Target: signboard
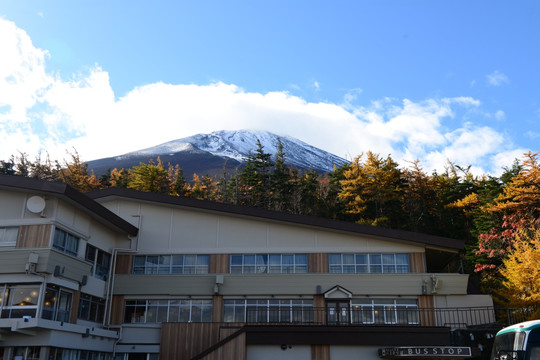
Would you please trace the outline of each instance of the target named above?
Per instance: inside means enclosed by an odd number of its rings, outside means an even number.
[[[434,346],[429,346],[427,347],[398,347],[378,349],[379,357],[384,358],[403,358],[407,357],[411,358],[432,357],[471,357],[471,347],[442,346],[438,347]]]

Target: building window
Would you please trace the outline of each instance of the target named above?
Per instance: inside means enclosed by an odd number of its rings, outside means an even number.
[[[26,347],[15,347],[13,348],[12,359],[29,360],[39,360],[40,358],[40,351],[41,347],[39,346],[30,346]]]
[[[0,309],[2,318],[20,318],[24,316],[28,316],[35,317],[36,315],[38,304],[40,289],[39,285],[9,285],[5,284],[0,286]]]
[[[81,294],[81,297],[79,305],[78,319],[99,323],[103,322],[105,310],[105,303],[104,299],[103,299],[86,294]]]
[[[245,274],[250,273],[307,273],[308,267],[308,260],[307,254],[240,254],[236,255],[230,255],[230,273],[241,273]]]
[[[351,323],[356,324],[419,324],[419,317],[417,301],[413,299],[351,299]]]
[[[114,360],[159,360],[159,354],[157,353],[116,353]]]
[[[125,304],[125,314],[124,321],[127,323],[149,323],[172,322],[212,322],[212,300],[202,299],[185,299],[159,300],[149,299],[147,300],[127,300]]]
[[[54,248],[70,255],[77,256],[78,254],[79,238],[61,229],[56,228],[54,233],[53,248]]]
[[[313,323],[313,300],[295,299],[255,299],[251,300],[241,299],[229,299],[224,301],[224,322],[270,323]]]
[[[91,275],[97,278],[102,280],[106,280],[109,273],[111,260],[111,255],[108,253],[91,245],[88,244],[86,248],[85,260],[92,263]]]
[[[410,272],[409,259],[409,255],[403,253],[393,254],[395,253],[385,254],[360,254],[328,254],[329,264],[329,269],[330,273],[406,273]]]
[[[0,246],[11,246],[16,244],[18,236],[19,231],[19,227],[0,227]]]
[[[209,260],[209,255],[199,255],[138,255],[134,257],[132,273],[135,274],[208,274]]]
[[[61,290],[55,286],[48,286],[46,290],[43,304],[42,315],[41,317],[45,319],[57,321],[69,322],[71,306],[72,302],[72,294],[68,292]]]
[[[111,353],[94,351],[82,350],[67,349],[63,348],[58,348],[50,347],[48,360],[84,360],[112,360],[113,358]]]

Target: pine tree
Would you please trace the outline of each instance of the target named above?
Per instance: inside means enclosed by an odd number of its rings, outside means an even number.
[[[202,200],[215,200],[217,191],[217,182],[213,181],[211,177],[207,175],[200,177],[195,173],[193,175],[193,183],[190,193],[192,197]]]
[[[40,152],[36,157],[35,161],[32,164],[32,168],[30,177],[42,180],[48,181],[52,181],[58,178],[57,172],[48,154],[44,160],[42,159],[42,155]]]
[[[436,200],[436,189],[432,180],[422,169],[418,160],[411,162],[410,167],[403,170],[402,175],[404,180],[403,197],[401,201],[401,205],[403,210],[403,224],[406,229],[411,231],[429,233],[434,234],[437,230],[435,224],[435,220],[437,216],[435,209],[437,209]]]
[[[88,166],[85,162],[81,160],[79,155],[75,149],[72,154],[68,152],[71,158],[71,161],[66,161],[65,159],[63,164],[56,160],[56,173],[58,180],[59,180],[82,192],[87,192],[99,189],[100,184],[93,173],[89,174],[88,171]]]
[[[13,154],[7,161],[1,160],[0,161],[0,174],[3,175],[14,175],[16,174],[15,165],[15,160]]]
[[[524,159],[519,172],[504,189],[503,193],[495,200],[495,204],[489,208],[489,211],[496,212],[503,212],[507,214],[516,214],[521,217],[532,219],[540,218],[540,164],[538,160],[538,153],[529,152],[524,155]]]
[[[240,204],[251,206],[269,208],[271,193],[270,184],[270,178],[272,163],[271,158],[271,154],[265,153],[263,146],[259,140],[257,140],[257,148],[254,156],[250,153],[247,160],[246,165],[240,172],[238,179],[238,199]]]
[[[139,166],[134,166],[130,172],[129,179],[127,186],[128,188],[148,192],[164,193],[165,194],[169,193],[170,189],[170,184],[168,176],[168,171],[164,169],[161,159],[158,156],[158,164],[155,164],[153,160],[149,160],[148,164],[147,164],[141,162]]]
[[[355,216],[357,222],[377,226],[386,226],[393,227],[397,226],[400,213],[399,206],[399,201],[402,189],[401,184],[401,173],[398,168],[398,164],[392,160],[389,155],[385,160],[378,155],[368,151],[365,162],[361,163],[362,155],[356,157],[348,170],[344,172],[345,179],[341,181],[342,189],[338,196],[346,202],[346,212]]]
[[[278,150],[275,155],[275,160],[273,170],[270,176],[270,185],[272,193],[271,204],[270,208],[279,211],[290,211],[290,204],[294,186],[291,171],[285,164],[285,154],[283,150],[283,145],[280,139],[278,137]]]
[[[188,184],[183,175],[183,171],[177,163],[174,167],[169,163],[168,166],[168,178],[170,185],[170,195],[181,196],[186,196],[189,194],[190,188],[189,184]]]
[[[318,212],[319,216],[346,221],[354,221],[354,218],[346,212],[346,201],[339,197],[339,195],[342,191],[342,181],[346,179],[344,173],[351,169],[351,165],[345,163],[339,167],[335,166],[332,172],[326,174],[319,178],[319,205]]]

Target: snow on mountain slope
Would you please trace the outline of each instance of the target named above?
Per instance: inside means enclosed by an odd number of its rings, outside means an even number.
[[[261,142],[264,152],[274,155],[278,152],[278,138],[282,142],[285,155],[286,163],[301,168],[329,172],[333,170],[334,165],[340,166],[348,161],[322,150],[314,147],[294,138],[286,136],[280,136],[266,131],[244,130],[237,131],[218,131],[207,134],[199,134],[165,143],[149,148],[123,155],[122,157],[138,155],[153,156],[183,152],[190,152],[205,151],[215,155],[234,159],[242,162],[246,161],[250,152],[254,153],[257,148],[257,139]]]

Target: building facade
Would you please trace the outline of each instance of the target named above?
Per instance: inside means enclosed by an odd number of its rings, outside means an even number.
[[[463,241],[356,224],[116,188],[83,195],[66,185],[0,175],[0,359],[116,359],[120,360],[157,359],[354,359],[400,358],[408,352],[424,358],[444,354],[465,359],[482,353],[481,349],[459,346],[452,339],[452,330],[494,322],[493,305],[489,296],[467,294],[468,275],[449,271],[449,265],[463,248]]]

